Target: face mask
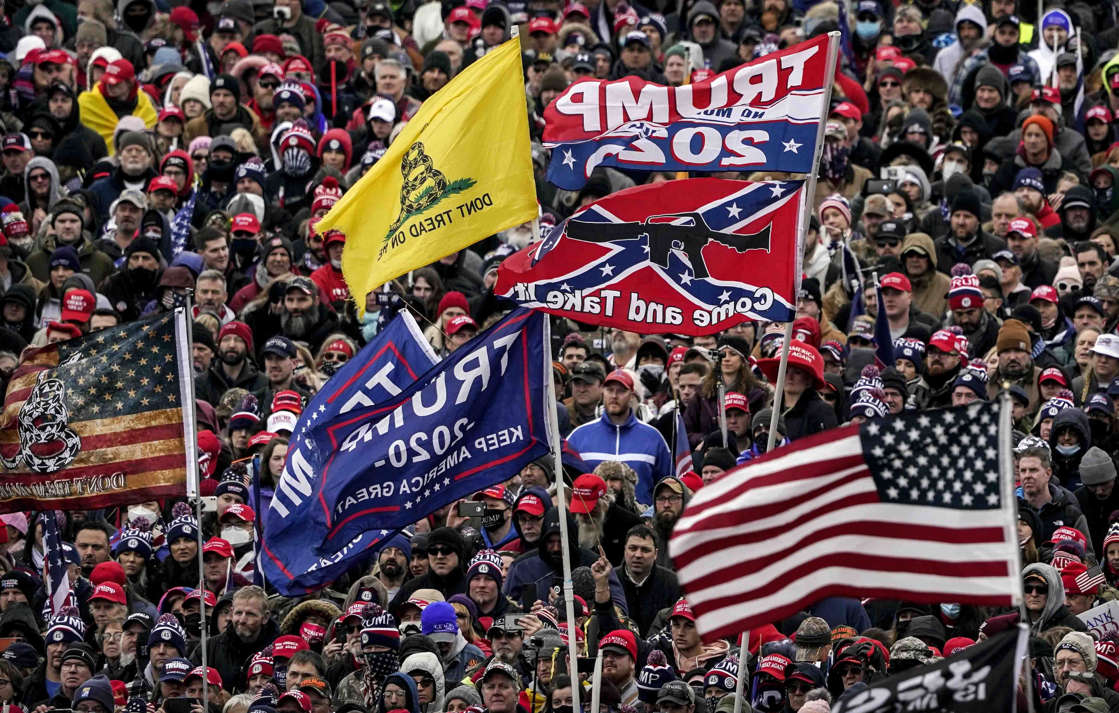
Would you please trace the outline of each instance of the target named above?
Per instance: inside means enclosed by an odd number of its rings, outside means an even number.
[[[820,167],[821,176],[828,180],[835,182],[844,179],[848,166],[849,149],[841,144],[831,141],[827,141],[822,152]]]
[[[149,528],[158,521],[158,514],[150,509],[139,506],[135,506],[128,509],[128,520],[129,524],[135,527],[144,522]]]
[[[498,527],[503,523],[505,510],[486,508],[481,519],[482,524],[485,529],[491,530]]]
[[[226,540],[232,547],[236,547],[248,543],[252,541],[253,537],[251,532],[237,527],[226,527],[221,530],[221,538]]]
[[[336,269],[341,269],[341,261],[340,259],[336,260],[331,258],[330,262],[331,266]]]
[[[961,605],[958,603],[940,604],[941,612],[950,619],[956,619],[959,615],[961,611]]]
[[[313,646],[320,644],[325,640],[325,628],[318,624],[311,622],[304,622],[300,628],[300,634],[303,639]]]
[[[363,315],[361,329],[363,338],[366,342],[371,341],[378,331],[379,321],[379,316],[377,311],[368,311]]]
[[[751,703],[754,709],[763,713],[777,713],[783,709],[784,705],[784,689],[778,685],[772,685],[767,683],[759,686],[754,699]]]
[[[856,35],[861,39],[865,41],[873,40],[878,37],[881,31],[881,22],[859,21],[856,24]]]
[[[659,380],[659,379],[663,374],[664,370],[664,366],[660,364],[647,364],[640,367],[639,371],[650,375]]]
[[[942,174],[944,181],[948,180],[951,176],[964,172],[964,165],[955,161],[945,161],[942,167]]]
[[[250,256],[257,250],[257,243],[254,239],[240,238],[234,238],[231,242],[231,248],[234,253],[244,256]]]
[[[200,635],[201,629],[201,612],[193,612],[185,615],[184,618],[184,627],[188,633],[195,635]]]
[[[128,274],[134,284],[143,289],[149,288],[155,285],[158,278],[158,271],[140,267],[128,268]]]
[[[399,664],[396,652],[389,650],[390,651],[362,653],[368,672],[375,678],[382,679],[398,669]]]
[[[416,622],[404,622],[399,625],[399,630],[402,636],[406,637],[413,634],[418,634],[422,632],[420,624]]]
[[[1078,443],[1073,445],[1057,445],[1056,448],[1059,454],[1067,456],[1073,455],[1081,449]]]
[[[705,697],[706,710],[710,713],[715,713],[718,705],[721,700],[721,697],[715,696]]]
[[[553,706],[553,713],[574,713],[574,710],[572,706]]]
[[[311,158],[309,152],[297,147],[292,147],[284,149],[282,157],[282,167],[284,172],[291,176],[301,176],[307,174],[311,168]]]

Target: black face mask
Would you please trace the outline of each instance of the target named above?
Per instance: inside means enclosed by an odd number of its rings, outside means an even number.
[[[923,36],[920,34],[906,35],[894,38],[894,44],[904,53],[914,52],[920,47]]]
[[[201,626],[202,620],[200,612],[193,612],[185,615],[184,629],[190,634],[194,636],[200,636],[201,632]]]
[[[504,521],[504,510],[486,508],[481,519],[483,527],[488,530],[492,530],[501,526]]]
[[[139,34],[146,28],[151,18],[151,10],[146,7],[143,13],[134,14],[126,11],[124,15],[123,21],[134,33]]]
[[[240,238],[233,238],[231,242],[231,248],[234,253],[241,256],[252,256],[255,252],[257,248],[257,241],[252,239]]]
[[[135,285],[145,289],[155,286],[158,279],[158,271],[140,267],[128,268],[129,276]]]

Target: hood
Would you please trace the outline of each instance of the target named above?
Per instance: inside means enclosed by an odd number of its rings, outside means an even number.
[[[128,30],[130,29],[123,19],[127,8],[136,3],[141,3],[148,6],[150,13],[148,28],[155,20],[158,9],[153,0],[117,0],[116,7],[116,17],[118,26],[123,30]]]
[[[701,15],[707,15],[717,19],[718,22],[719,14],[714,5],[710,0],[699,0],[687,14],[687,28],[690,28],[695,18]],[[715,42],[719,40],[719,36],[716,32]]]
[[[554,557],[547,551],[546,542],[551,534],[561,534],[559,517],[561,513],[555,508],[550,508],[544,515],[540,539],[537,544],[537,551],[542,561],[557,571],[561,570],[562,562],[560,557]],[[567,518],[568,543],[569,553],[574,560],[579,550],[577,537],[578,533],[577,525],[571,513],[565,513]]]
[[[1112,71],[1119,66],[1119,53],[1118,53],[1113,57],[1103,66],[1102,75],[1105,77]],[[1103,83],[1104,91],[1110,96],[1114,91],[1111,87],[1109,82],[1105,81]]]
[[[1039,572],[1046,580],[1048,587],[1046,604],[1038,621],[1034,623],[1032,628],[1036,630],[1047,628],[1047,624],[1064,605],[1065,595],[1064,587],[1059,574],[1055,568],[1050,565],[1040,563],[1036,563],[1023,568],[1023,580],[1033,572]]]
[[[204,75],[195,75],[184,86],[180,94],[180,98],[179,105],[182,106],[183,102],[189,99],[194,99],[200,101],[208,111],[211,107],[209,96],[209,90],[210,80]]]
[[[1053,47],[1045,43],[1042,38],[1043,36],[1042,29],[1046,24],[1047,18],[1056,17],[1068,27],[1074,27],[1079,23],[1074,23],[1072,18],[1069,13],[1062,9],[1051,9],[1043,14],[1041,20],[1036,26],[1035,32],[1039,38],[1038,45],[1038,51],[1047,55],[1053,55],[1061,53],[1067,45],[1061,46]],[[1073,35],[1070,33],[1070,40]]]
[[[923,249],[929,257],[931,264],[931,268],[935,271],[937,267],[937,253],[932,237],[925,233],[911,233],[904,238],[901,250],[901,254],[903,254],[912,247],[917,247]]]
[[[513,511],[516,512],[517,506],[523,497],[530,494],[537,496],[545,503],[551,503],[551,497],[545,489],[538,486],[531,486],[522,490],[514,502]],[[513,520],[514,527],[519,538],[524,539],[524,536],[517,518],[514,515]],[[547,505],[544,514],[545,522],[547,519],[548,511],[554,509]]]
[[[317,154],[321,160],[323,151],[328,142],[333,139],[338,140],[342,147],[345,158],[345,167],[347,171],[352,163],[352,157],[353,151],[352,140],[348,132],[340,128],[332,128],[325,132],[320,140]]]
[[[421,706],[422,713],[442,713],[445,693],[444,671],[440,661],[436,655],[427,651],[422,651],[411,654],[400,664],[400,671],[407,674],[412,671],[420,670],[432,677],[435,682],[435,695],[433,700],[425,706]]]
[[[181,78],[189,80],[194,77],[194,73],[188,70],[181,70],[176,73],[167,84],[163,99],[163,106],[172,106],[171,97],[172,89],[177,79]]]
[[[1050,446],[1056,451],[1056,434],[1059,428],[1070,426],[1080,434],[1082,441],[1081,454],[1091,446],[1091,434],[1089,420],[1086,413],[1076,408],[1067,408],[1060,411],[1055,418],[1051,431],[1049,440]]]
[[[281,622],[280,629],[282,633],[290,635],[299,635],[299,627],[308,616],[316,615],[324,619],[328,622],[334,622],[341,614],[341,610],[335,605],[326,599],[311,599],[302,602],[291,609]]]
[[[105,46],[99,48],[92,53],[85,69],[87,80],[86,90],[92,90],[94,85],[92,78],[92,73],[90,70],[95,60],[103,58],[110,63],[122,58],[122,54],[114,47]]]
[[[22,632],[28,644],[32,645],[40,655],[45,655],[45,644],[34,614],[29,606],[24,603],[13,603],[0,617],[0,631],[9,636],[13,628]]]
[[[953,140],[959,141],[960,127],[967,127],[973,129],[979,134],[980,144],[985,143],[990,137],[990,130],[984,117],[976,109],[970,109],[961,114],[953,131]]]
[[[187,197],[193,189],[195,180],[195,173],[192,159],[189,153],[181,149],[177,149],[168,153],[160,162],[159,169],[162,174],[165,165],[170,157],[178,157],[184,160],[187,166],[187,174],[183,189],[179,193],[180,197]]]
[[[987,35],[987,22],[984,13],[980,8],[972,4],[964,4],[957,13],[955,19],[955,25],[958,38],[958,32],[959,24],[963,21],[969,21],[980,26],[982,30],[981,34],[981,38]]]
[[[22,283],[18,283],[12,285],[7,292],[4,293],[4,300],[9,300],[21,304],[26,308],[29,317],[34,315],[37,299],[34,288],[30,284]]]
[[[382,688],[389,683],[395,683],[403,688],[407,691],[406,702],[406,710],[410,713],[421,713],[418,701],[418,691],[414,680],[409,676],[400,672],[396,672],[388,675],[385,679]],[[378,713],[387,713],[387,709],[384,708],[382,700],[378,704]],[[439,678],[443,677],[441,671]],[[434,653],[429,655],[434,657]]]
[[[925,640],[938,648],[942,648],[947,637],[945,628],[940,620],[932,615],[921,615],[911,619],[906,630],[906,636],[910,636]]]
[[[918,203],[923,203],[929,201],[932,193],[931,185],[928,178],[923,169],[919,166],[905,166],[900,168],[907,177],[919,184],[921,191],[920,197]]]
[[[49,9],[46,4],[37,4],[32,7],[25,20],[24,25],[25,34],[30,35],[32,25],[39,20],[46,19],[53,23],[55,30],[55,39],[47,49],[57,48],[62,44],[63,34],[62,23],[56,14]]]
[[[36,156],[30,160],[25,169],[24,174],[24,185],[27,185],[27,178],[32,170],[36,168],[46,170],[50,176],[49,208],[53,208],[54,204],[62,197],[59,175],[55,163],[49,158],[42,156]]]
[[[922,108],[914,108],[904,117],[902,132],[904,135],[908,128],[914,125],[918,125],[930,139],[930,144],[934,135],[932,129],[932,123],[928,114]]]

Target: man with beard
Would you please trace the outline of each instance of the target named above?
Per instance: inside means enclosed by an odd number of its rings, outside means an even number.
[[[254,310],[248,317],[253,333],[262,338],[270,337],[278,333],[294,341],[307,342],[312,352],[317,352],[326,337],[338,330],[338,317],[321,302],[319,289],[309,278],[298,275],[285,284],[280,283],[278,291],[274,285],[270,294],[280,293],[278,308],[278,315],[271,309]]]
[[[999,328],[996,345],[998,364],[996,374],[989,380],[987,389],[989,398],[993,400],[1002,389],[1005,381],[1021,386],[1029,398],[1029,410],[1033,411],[1038,406],[1040,399],[1037,385],[1042,370],[1033,363],[1031,356],[1031,339],[1027,325],[1016,319],[1009,319]]]
[[[691,495],[690,492],[680,479],[674,476],[669,476],[659,481],[653,491],[654,508],[653,525],[658,535],[659,542],[669,542],[675,524],[681,515]],[[658,551],[657,561],[659,565],[672,568],[672,563],[666,546]]]
[[[493,661],[501,661],[514,667],[523,674],[530,674],[532,667],[528,662],[523,654],[524,633],[516,621],[517,617],[509,615],[495,620],[486,633],[493,655]]]
[[[210,369],[196,379],[196,394],[198,398],[213,404],[219,403],[221,396],[228,390],[235,387],[243,388],[254,394],[258,400],[263,400],[267,384],[265,377],[257,369],[248,356],[253,352],[253,332],[244,322],[234,321],[228,323],[220,329],[218,343],[218,354],[220,361],[212,364]]]
[[[1057,212],[1060,217],[1060,234],[1051,236],[1064,238],[1069,244],[1088,241],[1097,226],[1096,208],[1092,192],[1087,186],[1077,185],[1069,189],[1066,193],[1058,208]],[[1094,278],[1090,286],[1085,277],[1085,288],[1090,290],[1094,282]],[[1105,258],[1104,263],[1108,264]]]
[[[948,304],[951,314],[952,323],[960,328],[963,334],[968,340],[968,356],[973,359],[982,358],[997,342],[999,326],[997,320],[984,309],[984,297],[977,277],[966,266],[954,267],[948,295]]]
[[[642,636],[648,636],[650,626],[661,610],[672,605],[680,596],[680,590],[676,574],[673,569],[657,564],[659,547],[655,532],[647,525],[639,524],[631,528],[626,535],[624,560],[619,578],[623,588],[631,618]]]
[[[377,555],[378,570],[376,576],[384,587],[390,600],[396,595],[408,574],[408,564],[411,557],[411,549],[408,539],[398,533],[386,542]]]
[[[942,408],[950,405],[954,381],[961,369],[961,340],[966,343],[965,339],[947,330],[938,330],[930,339],[926,352],[926,380],[929,385],[929,408]]]
[[[195,295],[196,301],[193,311],[194,318],[200,314],[207,313],[217,317],[220,323],[224,324],[234,320],[236,316],[226,303],[228,298],[227,283],[223,272],[219,269],[211,268],[203,271],[196,280]],[[228,249],[226,255],[228,259]]]
[[[258,586],[250,585],[238,589],[233,596],[231,618],[225,630],[207,641],[207,663],[218,670],[224,682],[238,680],[242,664],[254,653],[262,649],[276,638],[278,632],[269,612],[266,593]],[[190,659],[196,662],[201,661],[201,652],[197,648]],[[159,627],[152,631],[154,636]]]
[[[114,308],[121,316],[122,320],[131,321],[139,318],[145,306],[155,298],[160,277],[159,255],[158,246],[147,237],[138,237],[130,243],[124,251],[125,269],[109,277],[102,290]],[[122,195],[122,201],[128,192]]]
[[[264,373],[268,383],[265,402],[270,404],[274,395],[282,391],[295,391],[308,400],[311,394],[306,391],[304,387],[294,380],[295,362],[298,353],[295,344],[289,339],[281,335],[277,335],[268,339],[261,351],[261,355],[264,366]]]
[[[1104,273],[1109,262],[1105,252],[1098,244],[1085,240],[1076,244],[1075,249],[1075,255],[1078,270],[1082,278],[1084,294],[1092,294],[1095,284]]]
[[[111,174],[93,182],[89,189],[93,198],[93,207],[101,222],[108,220],[111,206],[125,189],[130,188],[143,191],[156,174],[153,168],[154,158],[150,142],[145,134],[137,131],[129,131],[120,135],[116,148],[119,165]]]
[[[42,241],[40,247],[27,258],[27,265],[34,277],[42,282],[48,282],[50,278],[50,258],[54,248],[69,247],[77,254],[81,271],[87,273],[96,285],[101,284],[114,270],[113,261],[104,253],[95,247],[86,228],[84,208],[73,200],[63,199],[55,203],[50,213],[50,223],[54,233],[53,244],[49,235]]]
[[[978,195],[969,188],[957,193],[951,204],[949,216],[950,228],[948,235],[936,241],[938,270],[948,272],[953,265],[962,262],[971,264],[981,259],[991,259],[994,254],[1007,246],[1003,240],[983,231],[980,223],[981,207]]]
[[[613,566],[622,563],[626,533],[634,526],[640,524],[641,520],[636,514],[617,506],[612,492],[608,493],[606,483],[599,475],[590,473],[581,475],[574,480],[570,508],[575,517],[578,529],[578,539],[580,547],[593,551],[601,547]]]

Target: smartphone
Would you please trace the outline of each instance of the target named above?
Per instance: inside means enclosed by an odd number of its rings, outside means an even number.
[[[163,708],[166,713],[191,713],[193,707],[198,700],[194,698],[184,697],[173,697],[165,700],[163,704]]]
[[[484,504],[476,501],[462,501],[458,503],[457,511],[459,516],[468,518],[471,526],[477,530],[481,530],[481,522],[484,511]]]
[[[520,631],[522,628],[520,624],[520,619],[522,615],[518,615],[506,614],[501,625],[501,630],[506,631]]]
[[[217,496],[202,496],[202,508],[203,512],[216,512],[217,508]]]
[[[863,193],[867,196],[877,194],[885,195],[896,191],[896,185],[895,181],[887,179],[871,179],[866,181]]]

